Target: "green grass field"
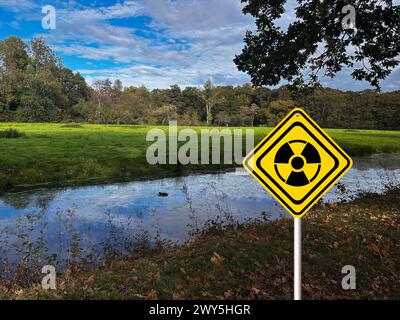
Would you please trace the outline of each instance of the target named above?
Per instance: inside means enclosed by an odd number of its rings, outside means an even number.
[[[192,166],[184,167],[173,165],[150,166],[146,160],[146,149],[152,143],[146,142],[146,135],[151,126],[132,126],[49,124],[34,124],[0,123],[0,132],[10,128],[14,128],[24,133],[24,136],[14,139],[0,138],[0,191],[14,190],[48,184],[53,185],[93,183],[128,180],[137,178],[156,177],[179,174],[183,171],[202,170],[214,170],[222,167],[208,166]],[[387,153],[400,154],[400,131],[342,130],[332,129],[327,131],[351,156],[361,156],[376,153]],[[271,130],[267,128],[256,128],[256,142],[260,140]],[[198,131],[203,128],[194,128]]]

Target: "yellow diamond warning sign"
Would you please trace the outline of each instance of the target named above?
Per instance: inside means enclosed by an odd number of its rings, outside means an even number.
[[[245,158],[244,165],[257,181],[261,184],[296,218],[301,218],[352,166],[352,160],[316,123],[301,109],[296,108]]]

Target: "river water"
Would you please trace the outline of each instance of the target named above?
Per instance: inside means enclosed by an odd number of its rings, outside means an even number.
[[[260,218],[264,211],[271,219],[287,214],[276,202],[249,174],[241,170],[214,174],[196,174],[182,177],[95,186],[76,187],[59,189],[43,189],[4,195],[0,200],[0,246],[1,258],[16,261],[26,255],[39,254],[33,248],[40,246],[41,254],[64,256],[70,256],[74,240],[87,253],[112,243],[120,247],[131,243],[134,238],[162,239],[177,242],[184,241],[196,230],[204,226],[204,222],[214,219],[242,222]],[[341,192],[335,187],[322,199],[326,202],[335,202],[349,199],[361,192],[383,192],[386,184],[400,181],[400,157],[385,155],[374,156],[354,159],[354,166],[340,182],[346,187],[346,193]],[[160,191],[169,196],[159,196]]]

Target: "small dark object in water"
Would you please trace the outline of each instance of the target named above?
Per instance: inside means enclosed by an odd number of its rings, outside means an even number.
[[[169,194],[164,192],[159,192],[159,197],[168,197]]]

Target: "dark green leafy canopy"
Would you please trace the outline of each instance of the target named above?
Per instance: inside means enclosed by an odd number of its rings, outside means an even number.
[[[287,80],[295,84],[318,84],[318,79],[321,74],[332,78],[341,70],[350,69],[352,78],[367,81],[378,90],[380,81],[386,78],[399,63],[398,57],[400,52],[400,6],[394,5],[392,0],[358,0],[346,1],[324,0],[299,0],[295,10],[297,19],[288,26],[287,30],[281,29],[277,24],[277,19],[281,18],[285,11],[286,0],[242,0],[245,5],[243,12],[254,16],[256,20],[256,32],[247,31],[244,41],[246,45],[241,54],[237,56],[234,61],[240,70],[246,72],[250,75],[255,86],[276,85],[282,80]],[[342,13],[343,8],[349,4],[354,6],[356,14],[356,29],[343,29],[342,22],[347,13]]]
[[[87,85],[84,78],[78,73],[74,73],[63,65],[60,59],[45,42],[42,38],[34,39],[27,45],[19,37],[10,37],[0,41],[0,119],[32,122],[65,120],[71,112],[72,107],[82,100],[87,101],[90,97],[90,89]]]

